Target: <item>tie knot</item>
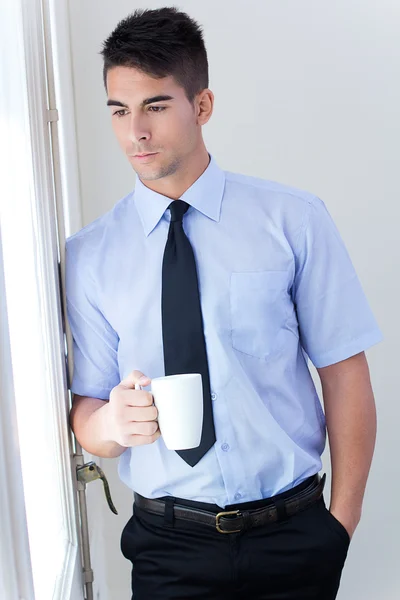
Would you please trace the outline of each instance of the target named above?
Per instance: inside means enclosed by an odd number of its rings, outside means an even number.
[[[169,205],[168,209],[169,207],[171,214],[171,221],[173,222],[178,221],[182,221],[184,215],[188,209],[190,205],[184,201],[180,199],[176,200],[175,200]]]

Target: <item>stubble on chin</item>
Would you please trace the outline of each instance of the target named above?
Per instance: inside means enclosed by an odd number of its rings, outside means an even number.
[[[148,169],[144,168],[140,170],[134,170],[139,178],[144,181],[152,181],[167,177],[173,175],[178,169],[180,163],[179,159],[173,160],[173,162],[166,166],[155,169]]]
[[[143,181],[152,181],[156,180],[160,178],[159,171],[156,172],[144,171],[135,170],[136,175]]]

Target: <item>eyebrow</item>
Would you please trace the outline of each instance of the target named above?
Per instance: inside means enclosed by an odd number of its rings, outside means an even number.
[[[142,107],[143,107],[156,102],[174,100],[173,96],[167,95],[159,95],[157,96],[151,97],[146,99],[142,101],[141,106]],[[129,108],[128,105],[117,100],[109,99],[107,102],[107,106],[117,106],[125,108]]]

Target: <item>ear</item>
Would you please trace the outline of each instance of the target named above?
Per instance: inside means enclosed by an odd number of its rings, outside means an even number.
[[[210,89],[206,88],[198,95],[196,102],[197,118],[197,122],[199,125],[203,125],[207,123],[211,116],[213,111],[214,101],[214,94]]]

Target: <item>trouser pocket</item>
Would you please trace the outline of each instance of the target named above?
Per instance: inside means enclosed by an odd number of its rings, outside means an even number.
[[[121,534],[120,543],[120,548],[121,552],[125,558],[132,561],[134,556],[135,545],[134,522],[134,515],[128,521],[124,527]]]
[[[342,523],[334,516],[326,506],[324,501],[322,506],[329,526],[334,532],[338,534],[347,546],[350,544],[350,537],[346,529]]]

